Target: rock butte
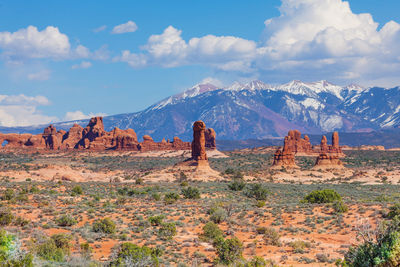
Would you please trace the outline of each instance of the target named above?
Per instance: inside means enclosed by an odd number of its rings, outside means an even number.
[[[3,145],[4,141],[8,142],[3,148],[17,148],[47,150],[56,150],[83,149],[96,151],[111,150],[148,151],[173,150],[189,150],[193,147],[190,142],[183,142],[179,137],[174,137],[172,142],[164,139],[160,142],[156,142],[148,135],[143,136],[143,142],[138,142],[137,135],[133,129],[129,129],[123,130],[116,127],[110,132],[104,131],[103,117],[92,117],[89,122],[88,125],[84,128],[77,124],[73,125],[68,132],[62,130],[57,131],[55,127],[51,125],[45,128],[42,134],[33,135],[31,134],[4,134],[0,133],[0,141]],[[214,130],[210,128],[203,132],[204,138],[207,144],[207,148],[212,149],[216,149],[216,143],[215,139],[216,135]]]
[[[273,168],[281,167],[294,168],[298,166],[295,163],[295,155],[310,156],[314,156],[318,155],[315,167],[322,166],[326,168],[332,168],[336,167],[343,168],[343,165],[339,158],[345,156],[339,144],[339,136],[338,132],[333,132],[332,137],[332,145],[328,145],[326,136],[322,136],[320,146],[312,146],[309,139],[309,138],[306,134],[304,138],[301,138],[301,132],[297,130],[291,130],[285,138],[284,141],[284,147],[276,150],[274,157]]]

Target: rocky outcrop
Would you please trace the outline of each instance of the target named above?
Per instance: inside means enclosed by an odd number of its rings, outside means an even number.
[[[193,126],[193,140],[191,145],[192,147],[192,159],[197,161],[202,160],[207,160],[207,156],[205,146],[205,128],[206,130],[205,123],[202,121],[196,121]]]
[[[288,168],[296,168],[298,167],[295,162],[295,154],[292,148],[293,143],[292,142],[291,136],[290,135],[285,137],[284,144],[283,148],[281,148],[277,149],[274,155],[273,169],[274,168],[279,168],[283,167]]]
[[[84,128],[77,124],[73,125],[68,132],[62,130],[57,131],[55,127],[51,125],[45,128],[42,134],[37,135],[25,134],[0,134],[0,140],[2,144],[6,142],[5,147],[10,148],[20,148],[43,149],[52,150],[85,149],[99,151],[114,149],[117,150],[143,151],[181,150],[190,150],[192,146],[190,142],[184,142],[177,137],[174,137],[172,142],[164,139],[160,142],[155,142],[150,135],[143,136],[143,142],[139,143],[136,133],[133,129],[128,129],[124,130],[116,128],[109,132],[105,131],[102,117],[95,117],[90,119],[88,125]],[[211,129],[209,130],[210,149],[215,145],[215,131]]]
[[[216,133],[214,129],[213,128],[209,128],[205,130],[205,146],[210,149],[216,149]]]
[[[296,154],[309,154],[313,153],[312,145],[311,144],[308,136],[306,134],[303,139],[301,136],[301,132],[297,130],[290,130],[285,138],[285,141],[289,150],[292,152]]]
[[[341,148],[339,144],[339,136],[338,132],[333,132],[332,137],[332,145],[328,145],[327,139],[325,135],[323,137],[322,135],[320,146],[320,153],[335,154],[339,154],[339,156],[343,156],[343,153]]]
[[[339,154],[331,153],[321,153],[317,158],[314,168],[315,169],[333,169],[344,168],[343,163],[341,162]]]

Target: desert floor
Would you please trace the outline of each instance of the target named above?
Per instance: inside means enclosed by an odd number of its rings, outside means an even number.
[[[19,237],[23,249],[34,252],[37,241],[54,234],[67,233],[71,238],[71,252],[67,260],[83,263],[93,261],[104,264],[112,260],[119,243],[128,242],[157,248],[162,252],[159,257],[161,266],[212,266],[217,254],[212,243],[202,238],[203,226],[212,219],[211,210],[220,209],[219,227],[227,238],[235,236],[243,243],[245,260],[258,255],[280,266],[331,266],[347,252],[349,247],[359,243],[358,232],[367,225],[374,227],[382,220],[389,207],[400,200],[400,151],[346,151],[346,157],[342,159],[345,169],[339,170],[330,169],[324,170],[312,169],[315,157],[297,157],[298,170],[271,170],[272,148],[209,153],[209,160],[213,178],[206,172],[192,180],[190,171],[174,165],[188,158],[188,152],[160,153],[105,152],[101,153],[87,152],[49,153],[51,154],[7,152],[0,153],[0,201],[2,209],[9,208],[14,216],[13,223],[0,227]],[[309,192],[319,189],[334,189],[341,195],[349,210],[344,213],[335,212],[331,204],[308,204],[300,202]],[[164,236],[159,225],[152,225],[148,218],[162,214],[165,222],[173,222],[176,227],[176,235]],[[109,217],[116,225],[116,231],[110,234],[93,231],[93,221]],[[265,200],[258,200],[249,193],[255,183],[269,190]],[[185,199],[181,191],[189,186],[198,189],[202,196],[198,199]],[[228,186],[236,179],[243,179],[247,185],[242,190],[236,192]],[[76,222],[69,226],[61,226],[58,220],[62,214],[74,218]],[[165,194],[176,192],[181,197],[175,201],[165,201]],[[89,244],[90,252],[83,257],[81,246],[84,242]],[[278,238],[271,233],[270,228],[278,234]]]

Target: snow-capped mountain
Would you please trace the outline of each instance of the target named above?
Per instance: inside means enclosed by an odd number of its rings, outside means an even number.
[[[388,127],[392,128],[400,126],[400,87],[384,88],[376,87],[366,88],[356,85],[340,86],[324,81],[308,83],[298,81],[294,81],[281,85],[275,85],[267,84],[261,81],[253,81],[246,84],[236,82],[229,86],[222,88],[209,84],[199,84],[179,94],[167,98],[139,112],[109,116],[104,118],[105,127],[110,131],[113,127],[126,128],[133,128],[139,136],[149,134],[156,140],[178,136],[186,140],[191,140],[191,126],[193,121],[201,119],[205,122],[207,126],[215,129],[219,139],[240,139],[282,137],[291,129],[298,129],[303,132],[315,134],[337,130],[343,132],[357,132],[377,130]],[[61,129],[64,124],[54,124]],[[82,121],[84,126],[88,121]]]

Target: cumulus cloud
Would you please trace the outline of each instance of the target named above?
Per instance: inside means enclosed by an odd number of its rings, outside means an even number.
[[[92,117],[99,116],[105,116],[108,114],[102,113],[93,113],[85,114],[81,111],[77,110],[78,111],[74,111],[68,112],[66,113],[63,119],[65,121],[70,121],[87,119]]]
[[[135,22],[131,21],[126,22],[126,23],[115,26],[112,31],[112,34],[120,34],[132,32],[135,32],[138,28]]]
[[[159,35],[153,35],[149,37],[147,44],[142,47],[143,53],[132,53],[127,50],[122,52],[120,57],[114,59],[126,62],[133,67],[140,67],[148,65],[160,65],[164,67],[173,67],[182,65],[197,64],[208,64],[220,69],[229,70],[238,70],[247,71],[249,68],[248,62],[255,56],[256,44],[255,42],[232,36],[219,36],[209,35],[199,38],[192,38],[187,42],[181,38],[182,31],[170,26],[165,29],[163,33]]]
[[[273,82],[294,78],[331,79],[337,81],[348,81],[367,82],[385,77],[400,82],[398,75],[400,69],[400,24],[394,21],[390,21],[380,27],[370,14],[357,14],[353,13],[348,2],[341,0],[282,0],[282,4],[279,9],[280,16],[265,20],[265,29],[259,42],[232,36],[219,36],[209,35],[191,38],[187,41],[182,38],[180,30],[170,26],[165,29],[163,33],[150,36],[146,44],[142,46],[140,52],[122,51],[121,55],[113,59],[117,61],[123,61],[136,68],[155,65],[166,67],[201,64],[220,70],[258,76]]]
[[[49,116],[43,114],[36,108],[39,106],[49,105],[50,101],[46,97],[42,96],[27,96],[22,94],[20,95],[0,95],[0,125],[9,127],[16,126],[24,126],[49,123],[58,120],[57,117]]]
[[[92,65],[92,63],[87,61],[83,61],[79,64],[75,64],[71,66],[73,67],[70,68],[75,69],[86,69],[91,67]]]

